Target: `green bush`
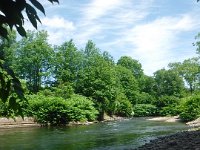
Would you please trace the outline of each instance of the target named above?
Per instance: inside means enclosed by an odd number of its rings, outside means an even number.
[[[71,96],[71,98],[67,99],[66,102],[69,107],[71,107],[71,109],[69,115],[70,120],[75,121],[92,121],[96,120],[98,113],[98,112],[94,107],[94,103],[89,99],[83,96],[79,95],[75,95]]]
[[[160,98],[153,102],[153,104],[157,106],[159,108],[165,107],[173,105],[178,105],[178,104],[180,100],[178,97],[172,96],[161,96]]]
[[[179,114],[180,112],[180,110],[178,106],[176,105],[168,105],[170,106],[163,107],[160,109],[158,113],[160,114],[158,115],[165,116],[175,116]]]
[[[113,101],[109,102],[108,108],[107,106],[108,110],[107,108],[108,112],[108,114],[112,116],[113,114],[119,116],[124,117],[128,117],[132,116],[133,112],[133,108],[131,102],[129,101],[124,93],[120,91],[119,90],[113,102],[111,102]]]
[[[127,100],[120,100],[118,103],[117,107],[116,112],[115,114],[119,116],[125,117],[129,117],[133,115],[133,108],[131,102]]]
[[[157,115],[157,107],[153,105],[149,104],[137,104],[133,107],[134,115],[134,116],[138,117],[153,116]]]
[[[62,98],[50,96],[52,97],[50,97],[42,95],[30,95],[26,98],[29,100],[29,106],[27,109],[27,115],[29,116],[33,116],[36,118],[37,122],[44,124],[57,125],[64,125],[71,121],[91,121],[95,120],[98,113],[96,109],[94,108],[93,103],[92,101],[83,96],[75,95],[74,95],[70,98],[65,100]]]
[[[138,93],[135,98],[136,98],[136,103],[139,104],[151,104],[154,99],[155,98],[151,95],[147,93],[143,92],[139,93]]]
[[[199,116],[200,118],[200,95],[194,95],[196,96],[187,97],[189,98],[184,98],[182,104],[181,102],[180,110],[181,108],[180,118],[185,121],[189,121],[197,119]]]
[[[180,111],[178,107],[180,102],[180,98],[173,96],[161,96],[160,98],[152,102],[158,109],[158,115],[165,116],[172,116],[177,115],[181,112]]]

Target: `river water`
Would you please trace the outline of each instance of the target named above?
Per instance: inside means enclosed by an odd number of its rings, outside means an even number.
[[[171,134],[180,131],[188,129],[188,127],[182,123],[170,123],[155,121],[150,121],[145,118],[134,118],[130,119],[118,121],[106,122],[89,125],[79,126],[66,127],[52,128],[22,128],[4,129],[0,129],[0,150],[85,150],[89,149],[94,150],[117,150],[135,148],[157,137]]]

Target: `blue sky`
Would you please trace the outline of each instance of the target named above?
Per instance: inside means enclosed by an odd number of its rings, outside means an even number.
[[[46,16],[41,14],[42,25],[40,25],[39,29],[47,30],[49,34],[49,43],[58,45],[70,39],[73,39],[78,48],[83,48],[88,40],[93,40],[97,47],[104,51],[108,51],[113,56],[116,61],[122,56],[131,56],[132,58],[137,60],[142,64],[144,72],[148,75],[152,75],[156,70],[164,68],[171,62],[184,61],[182,60],[196,56],[196,47],[192,46],[195,41],[195,37],[200,30],[200,3],[197,3],[196,0],[60,0],[60,5],[56,4],[52,5],[46,2],[42,2],[46,9]],[[26,24],[28,28],[31,29],[30,25]]]

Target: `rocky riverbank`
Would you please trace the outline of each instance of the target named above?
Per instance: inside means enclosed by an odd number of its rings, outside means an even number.
[[[190,131],[185,131],[174,134],[168,136],[162,137],[156,138],[158,139],[153,140],[138,148],[135,150],[200,150],[200,118],[199,118],[195,120],[187,123],[186,124],[191,127]],[[177,115],[176,117],[159,117],[148,119],[149,120],[156,121],[160,121],[173,122],[180,121]]]
[[[200,130],[196,131],[187,131],[181,132],[171,135],[163,137],[161,137],[157,139],[153,140],[146,144],[136,149],[137,150],[200,150]]]

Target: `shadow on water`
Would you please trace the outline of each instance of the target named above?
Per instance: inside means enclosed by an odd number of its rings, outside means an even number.
[[[83,150],[88,149],[97,150],[112,149],[110,150],[124,149],[135,148],[159,136],[163,136],[187,129],[188,127],[181,123],[169,123],[165,122],[149,121],[144,118],[133,118],[133,119],[117,121],[107,122],[84,126],[63,127],[57,128],[26,128],[4,129],[0,129],[0,150],[55,150],[68,150],[79,149]]]

